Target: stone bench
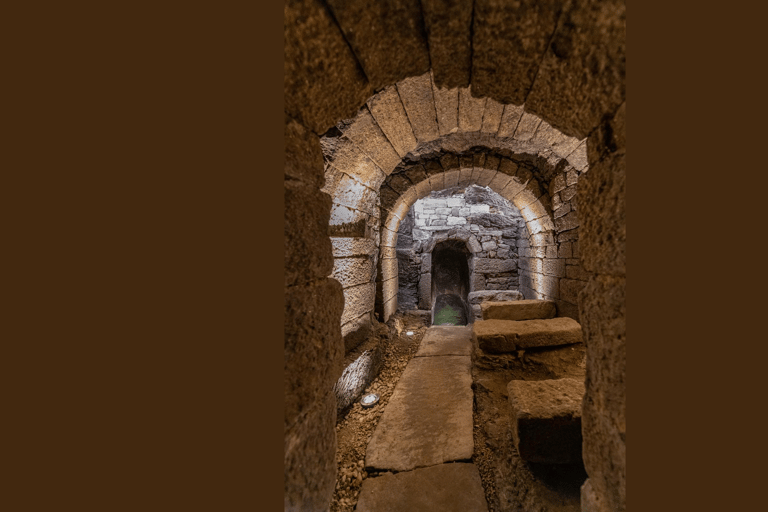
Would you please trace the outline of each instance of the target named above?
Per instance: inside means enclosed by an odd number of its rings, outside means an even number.
[[[498,302],[494,301],[489,301],[481,303],[482,319],[487,320],[497,319],[500,320],[516,320],[549,319],[555,317],[557,310],[556,305],[554,301],[540,300],[522,300]]]
[[[553,380],[531,381],[512,380],[507,387],[511,406],[513,411],[512,438],[521,458],[529,462],[554,464],[577,463],[581,461],[582,455],[581,413],[585,385],[581,379],[565,378]]]
[[[519,321],[507,320],[478,320],[473,325],[473,337],[476,344],[483,350],[490,353],[509,353],[523,349],[552,346],[556,346],[579,343],[583,341],[582,332],[580,324],[571,318],[561,317],[561,318],[526,320]]]

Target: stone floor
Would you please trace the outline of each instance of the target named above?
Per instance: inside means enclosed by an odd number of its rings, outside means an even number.
[[[363,483],[356,510],[363,512],[407,511],[418,512],[487,512],[488,508],[477,467],[471,461],[473,450],[473,400],[471,368],[471,347],[472,327],[434,326],[428,329],[416,355],[408,364],[381,418],[366,451],[365,467],[385,472],[382,476],[366,479]]]

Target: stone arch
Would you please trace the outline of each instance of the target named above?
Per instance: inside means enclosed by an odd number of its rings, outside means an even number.
[[[527,298],[543,298],[557,301],[566,314],[579,315],[576,303],[561,300],[559,292],[560,279],[565,277],[565,258],[558,258],[559,249],[556,237],[567,225],[561,225],[559,231],[552,218],[551,200],[547,191],[543,190],[531,172],[508,158],[492,154],[476,153],[472,155],[443,155],[443,161],[457,163],[456,168],[447,163],[448,171],[442,166],[432,174],[423,173],[423,179],[405,189],[399,196],[391,195],[382,198],[381,213],[382,224],[376,299],[377,312],[385,321],[397,310],[398,276],[398,265],[395,251],[399,226],[411,207],[419,199],[427,196],[432,192],[459,185],[464,186],[473,184],[487,186],[518,208],[526,223],[529,249],[521,261],[523,272],[520,279],[528,285],[523,295]],[[428,161],[422,167],[435,171],[439,168]]]
[[[286,154],[285,175],[286,296],[285,373],[285,510],[325,510],[333,490],[335,463],[332,387],[340,372],[338,305],[343,290],[327,277],[333,263],[327,231],[331,200],[319,191],[322,184],[321,144],[317,138],[341,120],[350,118],[375,91],[434,68],[433,83],[441,89],[470,86],[474,93],[505,103],[521,105],[567,135],[588,140],[589,177],[579,183],[578,208],[583,231],[581,252],[575,255],[591,273],[580,303],[587,351],[587,378],[583,412],[584,460],[589,479],[582,490],[584,510],[625,510],[625,404],[624,381],[625,349],[625,222],[623,201],[625,182],[625,5],[621,0],[574,2],[559,5],[531,2],[515,10],[500,2],[478,2],[446,7],[429,2],[415,3],[382,15],[383,3],[293,0],[285,4],[285,65],[284,69]],[[343,243],[344,250],[357,251],[357,245]]]

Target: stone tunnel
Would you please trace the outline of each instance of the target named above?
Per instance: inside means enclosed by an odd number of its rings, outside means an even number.
[[[473,294],[510,292],[522,299],[553,302],[557,316],[581,323],[586,357],[581,427],[586,480],[581,490],[581,510],[625,510],[625,237],[624,202],[625,172],[625,8],[623,2],[476,2],[298,0],[285,3],[285,278],[285,510],[328,510],[336,481],[336,384],[348,368],[344,358],[386,324],[408,310],[429,310],[432,324],[437,307],[458,313],[445,323],[466,324],[478,319],[479,305],[472,303]]]

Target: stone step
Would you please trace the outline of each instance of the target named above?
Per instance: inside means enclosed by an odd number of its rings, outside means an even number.
[[[547,319],[554,318],[557,311],[555,302],[546,300],[525,300],[498,302],[492,301],[481,303],[482,319],[487,320],[495,319],[502,320],[512,320],[516,321],[538,319]]]
[[[451,461],[470,460],[473,453],[473,398],[470,356],[447,356],[415,357],[410,361],[398,382],[367,447],[365,462],[367,467],[383,470],[406,471]],[[468,331],[465,343],[470,344]]]
[[[488,508],[478,469],[473,463],[450,463],[393,474],[388,474],[375,478],[366,479],[363,483],[356,507],[356,512],[487,512]]]
[[[481,291],[470,292],[468,295],[468,301],[473,313],[474,318],[478,319],[482,318],[482,312],[481,307],[482,303],[489,301],[499,302],[502,301],[516,301],[523,300],[523,294],[517,290],[479,290]]]
[[[509,353],[523,349],[579,343],[583,342],[581,325],[571,318],[561,317],[559,318],[515,321],[511,320],[478,320],[473,325],[473,336],[480,349],[490,353]]]
[[[580,462],[582,445],[581,422],[581,410],[585,387],[584,381],[580,379],[564,378],[553,380],[531,381],[512,380],[507,387],[509,399],[513,411],[512,438],[521,458],[530,462],[555,464]]]

